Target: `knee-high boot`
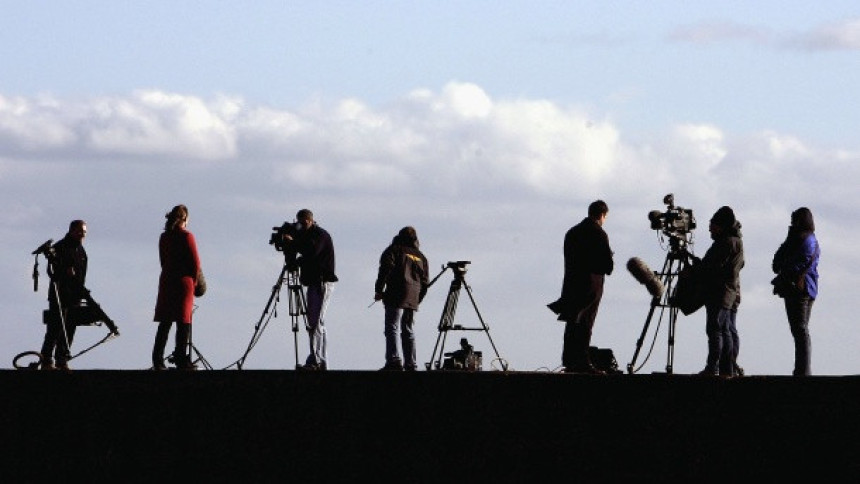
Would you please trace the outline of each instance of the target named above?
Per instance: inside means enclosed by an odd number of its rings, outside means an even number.
[[[169,322],[160,322],[157,331],[152,351],[152,359],[153,369],[158,370],[166,369],[164,362],[164,352],[169,334],[171,323]]]
[[[177,327],[175,345],[174,355],[176,367],[180,369],[196,369],[192,363],[189,353],[189,348],[191,329],[191,324],[181,323],[177,323]]]

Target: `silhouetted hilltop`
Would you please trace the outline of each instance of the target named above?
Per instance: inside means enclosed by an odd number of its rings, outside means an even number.
[[[860,377],[743,377],[729,380],[685,375],[630,375],[590,376],[548,373],[425,371],[410,373],[351,371],[307,372],[285,371],[96,371],[50,372],[1,370],[4,482],[18,482],[80,479],[84,482],[155,482],[188,478],[195,482],[294,482],[363,480],[369,482],[530,482],[646,480],[701,481],[760,479],[770,482],[779,477],[850,480],[859,476],[857,402],[860,395]]]

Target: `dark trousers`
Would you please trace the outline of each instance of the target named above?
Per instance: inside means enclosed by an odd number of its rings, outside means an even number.
[[[806,376],[811,374],[811,341],[808,328],[808,325],[814,300],[809,298],[807,294],[799,297],[788,297],[784,300],[786,312],[792,336],[794,340],[795,352],[793,375],[798,376]]]
[[[191,324],[182,323],[176,322],[174,358],[175,363],[179,366],[180,364],[190,360],[188,350],[190,342]],[[170,330],[173,322],[159,322],[152,353],[152,361],[155,366],[163,365],[164,353]]]
[[[564,335],[564,343],[562,357],[562,365],[568,369],[575,369],[592,365],[588,353],[594,325],[603,293],[603,281],[601,277],[598,283],[593,283],[592,292],[590,300],[583,304],[581,308],[566,323]]]
[[[63,318],[60,318],[60,310],[56,307],[50,309],[49,315],[46,319],[46,331],[41,349],[42,361],[48,363],[66,364],[71,356],[70,348],[72,344],[76,329],[76,325],[66,317],[69,311],[63,311]]]

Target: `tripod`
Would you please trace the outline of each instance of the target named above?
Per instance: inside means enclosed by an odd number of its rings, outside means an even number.
[[[280,299],[281,288],[286,284],[288,289],[288,300],[289,314],[291,318],[291,327],[294,337],[295,368],[299,369],[298,350],[298,340],[299,322],[303,320],[306,330],[308,326],[306,297],[299,280],[299,270],[285,262],[272,291],[271,295],[258,322],[255,326],[255,330],[247,349],[241,358],[236,362],[237,368],[241,370],[247,357],[251,350],[255,346],[272,317],[277,317],[276,306]]]
[[[188,353],[191,362],[193,366],[199,363],[207,370],[212,370],[213,368],[211,365],[200,352],[193,342],[193,325],[189,325]],[[192,312],[196,311],[198,305],[195,305]]]
[[[507,371],[507,365],[500,356],[489,333],[489,329],[482,317],[472,294],[471,288],[465,281],[466,266],[470,261],[447,262],[448,263],[436,277],[429,283],[428,288],[448,269],[452,269],[455,278],[451,283],[438,328],[439,332],[430,362],[424,364],[428,370],[441,368],[443,351],[448,331],[454,330],[463,331],[485,331],[497,358],[501,363],[503,369]],[[454,322],[460,291],[464,286],[482,327],[465,327]]]
[[[674,298],[676,290],[675,279],[681,271],[690,265],[691,255],[687,250],[688,239],[674,234],[669,234],[670,247],[661,271],[657,273],[665,289],[660,297],[654,297],[651,302],[647,317],[640,336],[637,341],[636,348],[631,361],[627,366],[628,373],[633,374],[641,368],[635,368],[635,364],[656,309],[660,308],[657,331],[655,329],[655,339],[665,311],[668,311],[668,347],[666,373],[673,374],[674,350],[674,344],[676,325],[679,308],[676,304]]]

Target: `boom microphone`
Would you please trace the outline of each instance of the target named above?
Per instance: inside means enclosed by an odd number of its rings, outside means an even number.
[[[649,268],[647,264],[639,258],[633,257],[627,261],[627,269],[637,281],[646,286],[647,290],[654,298],[658,298],[662,297],[664,290],[663,284],[653,271]]]
[[[52,246],[53,240],[49,239],[41,245],[31,253],[32,255],[36,255],[40,254],[44,252]]]

